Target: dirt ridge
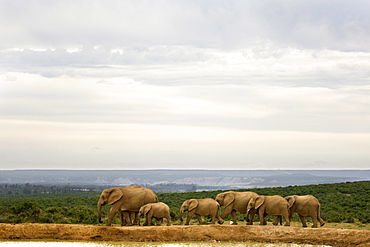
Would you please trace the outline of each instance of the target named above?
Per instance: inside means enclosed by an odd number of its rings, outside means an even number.
[[[47,239],[70,240],[107,241],[155,242],[178,241],[244,241],[267,242],[295,243],[300,244],[316,244],[334,246],[353,246],[370,247],[370,230],[337,229],[333,228],[307,228],[295,227],[247,225],[194,225],[186,226],[182,225],[164,226],[150,226],[114,227],[87,225],[61,224],[40,224],[36,223],[12,224],[0,223],[0,239],[4,240],[25,239]]]

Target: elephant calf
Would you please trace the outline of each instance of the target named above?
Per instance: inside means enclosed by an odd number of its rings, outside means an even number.
[[[158,222],[157,225],[161,225],[163,218],[166,218],[167,222],[167,226],[171,225],[170,213],[170,209],[167,204],[160,202],[156,203],[149,203],[141,207],[139,211],[139,217],[142,215],[146,215],[146,221],[144,221],[148,223],[143,225],[152,225],[152,218],[156,218]]]
[[[188,211],[187,217],[185,225],[189,225],[190,220],[195,213],[200,225],[202,222],[201,216],[210,216],[212,217],[211,224],[215,224],[215,220],[217,216],[218,222],[219,224],[223,224],[223,219],[219,216],[218,211],[220,207],[219,203],[213,199],[211,198],[206,198],[204,199],[191,199],[184,201],[180,209],[180,219],[182,222],[182,214],[186,211]]]

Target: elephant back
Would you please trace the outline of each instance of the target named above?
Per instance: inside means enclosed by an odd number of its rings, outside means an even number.
[[[138,211],[139,211],[140,207],[146,204],[150,203],[154,203],[158,201],[158,198],[154,191],[148,188],[147,188],[140,186],[127,186],[122,188],[123,196],[121,210]]]

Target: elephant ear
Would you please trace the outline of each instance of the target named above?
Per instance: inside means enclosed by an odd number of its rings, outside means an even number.
[[[284,198],[288,201],[289,207],[290,208],[294,205],[295,201],[295,196],[288,196]]]
[[[235,195],[231,193],[227,193],[224,197],[224,205],[222,206],[226,207],[230,206],[229,205],[235,201]]]
[[[109,195],[108,199],[107,204],[113,204],[119,200],[123,196],[123,192],[118,188],[113,188],[111,189],[107,189],[108,191],[106,192],[110,194]]]
[[[198,208],[199,202],[195,199],[191,199],[189,203],[189,206],[188,211],[190,211],[196,208],[197,206]]]
[[[255,201],[255,209],[257,209],[264,203],[265,199],[265,197],[263,196],[258,196]]]
[[[147,205],[143,206],[144,207],[142,213],[140,214],[146,214],[151,210],[152,206],[151,204],[145,204]]]

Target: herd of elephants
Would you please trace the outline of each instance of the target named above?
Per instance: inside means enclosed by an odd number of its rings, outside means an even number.
[[[215,199],[210,198],[200,199],[189,199],[184,201],[180,209],[180,217],[182,221],[182,214],[187,211],[187,216],[185,226],[189,224],[191,218],[195,213],[200,225],[202,222],[201,216],[211,216],[211,224],[215,224],[216,218],[218,219],[218,223],[222,224],[227,216],[231,214],[232,219],[231,224],[237,224],[236,212],[246,214],[247,225],[252,225],[255,213],[259,215],[261,225],[266,225],[265,216],[270,215],[277,216],[274,225],[282,222],[282,216],[285,220],[285,226],[290,226],[291,219],[294,212],[298,213],[303,227],[308,227],[304,217],[312,217],[312,227],[318,227],[318,221],[322,227],[325,223],[320,216],[320,203],[314,196],[310,195],[301,196],[293,195],[284,198],[278,195],[270,196],[259,195],[255,192],[247,191],[243,192],[227,191],[217,195]],[[100,224],[101,222],[101,213],[102,205],[107,204],[112,205],[108,217],[107,226],[110,226],[116,213],[120,212],[121,225],[139,225],[140,218],[141,214],[146,216],[144,225],[152,225],[152,218],[157,219],[158,225],[162,224],[163,218],[166,218],[167,226],[171,226],[170,211],[169,206],[162,202],[158,202],[158,198],[153,190],[140,186],[132,185],[134,186],[118,187],[103,190],[98,201],[98,216]],[[221,216],[219,210],[221,206],[225,208]],[[135,213],[134,221],[131,220],[131,213]]]

